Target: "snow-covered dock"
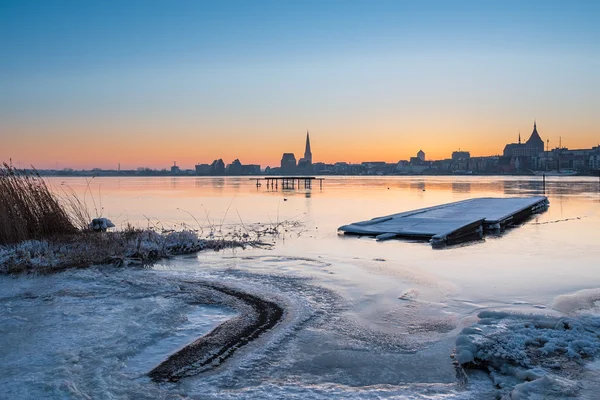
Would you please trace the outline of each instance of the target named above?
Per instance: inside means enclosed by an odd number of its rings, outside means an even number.
[[[376,236],[378,240],[385,240],[395,238],[418,239],[430,240],[433,245],[452,244],[482,236],[484,230],[499,230],[522,221],[534,214],[546,210],[549,204],[548,199],[542,195],[538,197],[501,198],[476,198],[385,216],[341,226],[338,230],[348,234],[369,235]]]

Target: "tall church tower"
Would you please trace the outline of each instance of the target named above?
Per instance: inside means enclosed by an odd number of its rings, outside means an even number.
[[[312,156],[310,144],[309,132],[307,130],[306,141],[304,156],[304,160],[309,164],[312,164]]]

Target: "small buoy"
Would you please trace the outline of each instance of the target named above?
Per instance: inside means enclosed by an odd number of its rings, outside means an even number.
[[[282,199],[285,201],[287,201],[287,198]]]

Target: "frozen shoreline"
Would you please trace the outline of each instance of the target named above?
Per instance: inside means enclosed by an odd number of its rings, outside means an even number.
[[[239,312],[238,316],[228,320],[218,326],[210,332],[200,337],[172,355],[147,374],[156,382],[176,382],[185,377],[192,376],[215,369],[236,351],[271,329],[281,320],[284,310],[280,305],[257,296],[238,290],[205,282],[186,282],[187,286],[180,289],[198,293],[204,303],[216,303],[220,306],[228,306]]]
[[[218,251],[227,248],[243,248],[247,246],[260,247],[268,247],[270,244],[248,236],[237,235],[205,238],[201,238],[197,232],[191,230],[175,231],[160,233],[150,229],[143,230],[136,229],[114,232],[86,232],[44,240],[29,240],[9,246],[0,246],[0,274],[45,273],[54,273],[73,268],[85,268],[95,265],[103,265],[110,264],[118,266],[138,265],[147,266],[164,259],[179,255],[193,254],[205,250]]]
[[[450,355],[455,339],[481,329],[477,343],[481,356],[495,357],[501,349],[519,351],[516,345],[533,340],[542,334],[552,335],[554,342],[580,340],[591,325],[586,315],[598,298],[597,290],[559,296],[556,309],[579,313],[568,318],[583,325],[581,330],[555,329],[537,330],[526,326],[537,321],[562,320],[566,318],[486,312],[478,321],[470,320],[462,334],[431,325],[434,341],[426,340],[414,346],[404,340],[409,338],[397,334],[400,326],[389,332],[370,325],[348,310],[344,299],[304,278],[275,273],[263,274],[245,268],[258,266],[260,259],[242,257],[244,268],[232,270],[225,266],[213,269],[216,264],[204,265],[199,274],[184,270],[157,271],[132,268],[96,267],[44,276],[24,277],[2,277],[4,310],[0,313],[3,353],[2,359],[10,373],[0,380],[0,385],[13,397],[36,398],[42,393],[51,393],[50,398],[62,398],[80,394],[95,397],[110,394],[117,398],[128,398],[134,393],[147,393],[146,398],[168,398],[177,393],[187,396],[205,393],[207,398],[246,396],[261,399],[270,391],[282,397],[295,391],[317,399],[339,396],[357,398],[406,396],[416,398],[472,399],[514,394],[543,394],[549,398],[586,397],[584,382],[593,382],[598,373],[588,369],[592,357],[579,364],[563,363],[568,382],[552,367],[548,376],[542,376],[535,364],[527,360],[522,373],[511,375],[511,358],[498,358],[494,377],[500,386],[495,388],[488,377],[474,375],[468,369],[469,380],[465,383],[454,376]],[[187,339],[174,347],[165,342],[185,325],[189,315],[206,307],[214,309],[216,314],[205,313],[206,323],[196,332],[185,327]],[[296,262],[302,267],[330,268],[315,261],[268,257],[265,262],[269,267]],[[413,310],[422,303],[417,299],[401,300],[397,307]],[[419,324],[415,314],[409,321],[399,315],[395,323]],[[179,264],[198,265],[193,258],[175,260]],[[137,368],[128,367],[130,360],[135,360]],[[250,329],[258,328],[254,341]],[[441,371],[432,374],[432,365]],[[591,346],[589,353],[593,358],[595,350]]]

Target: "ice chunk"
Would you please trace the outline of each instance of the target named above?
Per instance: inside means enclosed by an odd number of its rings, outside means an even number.
[[[596,304],[600,302],[600,288],[593,289],[586,289],[574,293],[558,296],[555,300],[552,306],[553,309],[560,311],[566,314],[571,314],[580,311],[589,310],[597,306]]]
[[[484,311],[478,315],[480,319],[474,326],[464,328],[456,340],[456,361],[466,369],[474,367],[487,369],[496,386],[507,392],[513,398],[528,398],[530,392],[544,399],[545,393],[552,397],[571,396],[578,386],[570,380],[581,374],[587,362],[600,355],[600,341],[597,336],[600,329],[600,316],[582,316],[578,318],[562,317],[554,317],[543,315],[527,315],[504,312]]]

